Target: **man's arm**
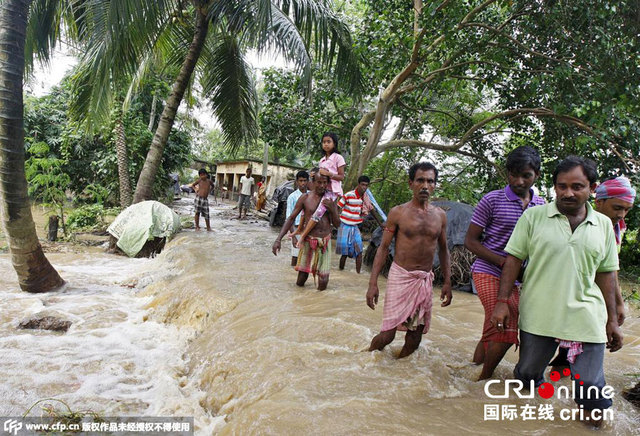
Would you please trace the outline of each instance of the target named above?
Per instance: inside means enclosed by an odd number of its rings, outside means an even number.
[[[618,324],[618,316],[616,306],[616,291],[617,285],[616,270],[609,272],[597,272],[595,278],[595,282],[601,290],[605,301],[608,317],[606,326],[607,340],[607,347],[612,352],[619,350],[622,346],[623,340],[623,336]]]
[[[338,228],[340,225],[340,221],[339,216],[335,202],[331,201],[332,200],[324,199],[326,200],[322,200],[330,214],[329,219],[330,217],[330,222],[333,227]]]
[[[618,274],[616,271],[616,306],[618,321],[618,325],[621,326],[624,324],[625,317],[624,299],[622,295],[621,290],[620,284],[618,278]]]
[[[394,207],[389,214],[387,222],[387,227],[383,230],[383,234],[381,243],[377,250],[372,267],[366,299],[367,305],[373,310],[375,310],[375,306],[378,302],[379,295],[379,291],[377,283],[378,277],[387,259],[390,245],[398,228],[398,220],[400,212]]]
[[[307,194],[300,196],[297,202],[292,213],[287,219],[284,224],[272,247],[272,251],[275,256],[281,248],[281,241],[284,236],[289,230],[292,226],[295,219],[300,213],[304,208],[304,200]]]
[[[470,223],[465,237],[464,246],[479,258],[489,262],[500,267],[504,265],[506,258],[493,252],[484,246],[481,242],[483,228],[474,223]]]
[[[505,262],[503,266],[501,275],[497,302],[491,317],[491,324],[496,327],[498,331],[503,332],[509,316],[509,309],[506,302],[511,295],[513,287],[518,276],[522,265],[523,260],[520,259],[508,253]]]
[[[444,307],[450,305],[452,301],[451,278],[450,258],[448,248],[446,233],[446,227],[447,223],[446,214],[443,210],[441,214],[442,218],[442,225],[440,234],[438,239],[439,249],[438,255],[440,262],[440,266],[443,276],[444,283],[443,284],[440,299],[442,301],[441,306]]]

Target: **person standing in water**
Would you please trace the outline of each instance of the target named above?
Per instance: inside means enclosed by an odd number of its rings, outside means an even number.
[[[299,198],[303,195],[307,193],[307,187],[309,180],[309,174],[305,171],[299,171],[296,175],[295,182],[297,189],[288,196],[287,201],[286,218],[290,217]],[[296,267],[299,250],[296,246],[297,242],[292,236],[291,259],[291,266]],[[300,214],[295,219],[293,224],[294,228],[293,227],[294,232],[300,224]]]
[[[501,274],[506,257],[505,247],[517,222],[524,210],[539,205],[545,204],[545,200],[535,194],[532,187],[539,175],[541,162],[540,154],[530,146],[520,146],[507,155],[506,165],[508,184],[505,188],[493,191],[485,195],[475,208],[465,239],[465,247],[478,257],[472,266],[472,277],[485,313],[482,336],[476,347],[473,358],[475,364],[484,364],[479,380],[490,378],[507,351],[513,344],[518,345],[518,311],[519,291],[517,282],[507,303],[510,311],[509,323],[501,333],[490,322],[491,315],[496,304]]]
[[[292,213],[286,221],[272,247],[272,251],[275,256],[281,248],[281,239],[291,228],[295,219],[300,213],[304,211],[304,218],[300,225],[305,225],[305,221],[309,219],[320,203],[323,202],[327,212],[323,216],[307,237],[299,242],[300,250],[296,267],[298,274],[297,285],[303,287],[310,273],[318,277],[318,290],[322,291],[326,289],[328,284],[331,262],[331,256],[330,243],[332,227],[338,227],[340,222],[335,203],[331,200],[324,197],[325,192],[329,183],[329,176],[317,174],[314,181],[314,190],[300,197]]]
[[[508,302],[524,260],[528,258],[520,298],[520,355],[513,375],[527,386],[533,380],[538,387],[545,381],[544,372],[557,348],[568,348],[568,357],[573,380],[579,379],[581,388],[575,391],[575,402],[584,408],[584,416],[591,417],[589,423],[598,426],[603,420],[593,420],[592,410],[609,408],[613,401],[602,391],[606,384],[603,367],[605,345],[612,353],[622,348],[623,336],[619,326],[616,305],[616,276],[618,261],[614,231],[609,218],[593,210],[588,201],[591,194],[596,187],[597,171],[593,161],[576,156],[569,156],[558,164],[552,176],[556,197],[554,202],[526,210],[518,221],[505,248],[508,254],[503,267],[497,302],[490,321],[501,334],[509,323],[510,312]]]
[[[319,164],[319,174],[329,177],[330,183],[325,193],[325,198],[334,202],[343,195],[342,180],[344,180],[346,163],[344,159],[338,151],[338,138],[336,134],[331,132],[326,132],[322,138],[322,148],[324,155]],[[306,236],[310,233],[316,224],[322,217],[326,211],[325,202],[321,202],[317,209],[313,214],[311,218],[303,229],[299,229],[296,234],[300,234],[300,241],[304,240]]]
[[[202,167],[199,171],[199,178],[190,185],[195,191],[194,208],[195,206],[195,216],[194,218],[196,231],[200,230],[200,224],[199,220],[201,215],[204,218],[207,231],[211,231],[209,213],[208,197],[213,188],[213,182],[209,179],[207,171]]]
[[[373,311],[378,302],[379,292],[377,283],[378,277],[386,261],[392,239],[396,237],[395,255],[388,277],[383,312],[383,321],[381,332],[372,339],[369,351],[380,350],[393,341],[397,330],[407,331],[404,345],[398,357],[403,358],[413,353],[419,346],[423,334],[426,334],[430,326],[432,303],[433,262],[437,246],[444,281],[440,298],[443,307],[451,304],[452,299],[450,262],[446,236],[446,215],[443,210],[432,205],[429,201],[436,185],[438,172],[434,165],[427,162],[420,162],[409,168],[409,185],[413,193],[411,201],[393,208],[389,213],[382,240],[375,256],[366,297],[366,303]]]
[[[629,180],[624,177],[617,177],[603,182],[595,189],[595,210],[607,216],[612,221],[617,248],[619,253],[626,227],[624,219],[633,206],[635,199],[636,191],[631,185]],[[558,371],[562,374],[563,369],[570,366],[568,359],[568,349],[564,348],[559,348],[557,357],[550,364],[553,370]],[[618,325],[622,326],[625,319],[624,299],[618,281],[616,292],[616,303],[618,318]]]
[[[239,205],[238,203],[239,214],[238,219],[242,219],[242,213],[243,207],[245,212],[243,217],[246,218],[249,209],[251,205],[251,198],[253,194],[255,181],[251,174],[252,174],[252,170],[249,166],[246,171],[246,175],[242,176],[240,180],[241,187],[241,191],[239,197]]]

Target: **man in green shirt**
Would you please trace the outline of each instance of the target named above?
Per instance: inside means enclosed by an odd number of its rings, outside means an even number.
[[[514,371],[515,377],[526,383],[534,380],[537,387],[544,382],[544,372],[558,346],[569,349],[568,357],[573,378],[577,373],[583,389],[577,389],[575,401],[587,411],[611,407],[611,400],[602,396],[602,389],[605,385],[603,362],[605,345],[613,352],[621,348],[623,338],[617,321],[616,298],[616,274],[618,263],[615,239],[610,218],[593,210],[588,201],[596,185],[597,175],[595,162],[575,156],[569,156],[558,165],[553,174],[553,180],[556,197],[554,202],[526,210],[519,220],[505,249],[508,254],[502,272],[497,304],[491,320],[499,331],[503,329],[509,314],[507,301],[524,260],[528,259],[520,299],[520,359]],[[591,386],[597,386],[597,395],[592,391]]]

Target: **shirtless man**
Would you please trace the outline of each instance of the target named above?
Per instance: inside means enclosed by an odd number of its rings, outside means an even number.
[[[208,172],[203,168],[199,170],[199,178],[194,182],[190,186],[194,189],[196,193],[194,202],[195,214],[194,218],[196,231],[200,230],[200,224],[199,219],[201,214],[205,221],[207,231],[211,231],[209,215],[209,210],[208,197],[213,188],[213,182],[208,177]]]
[[[412,166],[409,171],[409,185],[414,194],[411,201],[395,207],[390,211],[381,244],[376,253],[366,296],[367,304],[373,311],[378,302],[379,292],[377,280],[389,253],[389,247],[395,235],[396,240],[394,261],[389,272],[386,291],[381,332],[373,338],[369,351],[380,350],[393,341],[397,330],[406,331],[405,344],[397,358],[402,358],[411,354],[418,348],[423,334],[427,333],[430,325],[432,301],[433,262],[437,244],[439,251],[439,257],[444,279],[440,299],[443,307],[451,304],[452,298],[450,278],[450,263],[446,237],[446,215],[443,210],[428,203],[435,188],[437,180],[437,170],[431,163],[421,162]]]
[[[272,247],[272,251],[275,256],[281,248],[281,241],[283,237],[291,228],[296,217],[304,210],[304,216],[301,225],[303,229],[321,201],[323,201],[329,213],[325,213],[322,218],[303,241],[300,241],[300,250],[297,264],[295,268],[298,272],[297,285],[304,286],[309,274],[318,275],[318,291],[324,291],[328,284],[331,261],[330,243],[332,226],[338,227],[340,222],[336,207],[333,201],[322,199],[329,182],[328,176],[316,174],[314,182],[314,189],[299,198],[292,213],[287,219]]]

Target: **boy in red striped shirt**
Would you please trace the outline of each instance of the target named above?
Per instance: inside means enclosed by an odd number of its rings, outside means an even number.
[[[356,272],[360,274],[362,262],[363,243],[358,225],[363,222],[363,197],[369,186],[370,180],[367,176],[363,175],[358,178],[358,184],[355,190],[347,192],[343,197],[341,197],[337,204],[341,209],[340,218],[341,223],[337,233],[336,248],[336,253],[341,255],[339,266],[340,270],[344,269],[347,257],[355,258],[356,262]]]

